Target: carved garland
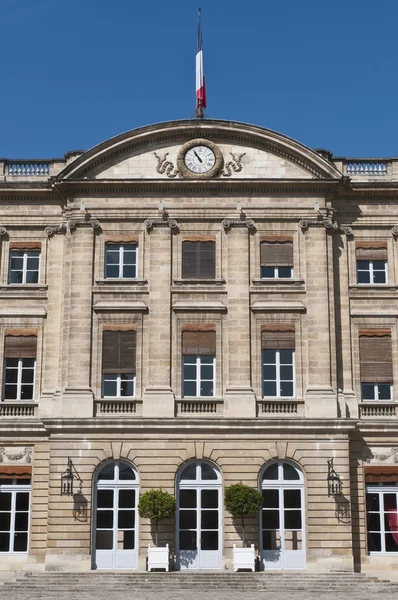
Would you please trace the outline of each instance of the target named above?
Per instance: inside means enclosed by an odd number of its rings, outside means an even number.
[[[25,447],[24,450],[13,454],[6,451],[5,447],[0,447],[0,463],[4,463],[4,457],[11,461],[16,461],[21,460],[25,457],[25,462],[29,464],[32,462],[32,447]]]

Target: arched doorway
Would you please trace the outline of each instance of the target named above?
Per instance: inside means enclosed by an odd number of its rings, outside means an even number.
[[[261,535],[262,563],[264,569],[304,569],[306,565],[305,548],[304,491],[304,480],[302,471],[292,463],[285,461],[275,461],[266,465],[261,474],[260,482],[263,499],[263,507],[261,513]]]
[[[94,479],[93,541],[93,569],[137,569],[138,545],[138,514],[137,510],[139,486],[138,473],[131,465],[121,461],[107,462],[100,468]]]
[[[220,471],[212,464],[206,461],[193,461],[184,465],[178,474],[177,483],[177,564],[180,569],[222,569],[222,564],[222,484]]]

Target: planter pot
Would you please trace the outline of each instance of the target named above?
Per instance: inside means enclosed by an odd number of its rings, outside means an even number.
[[[253,544],[249,547],[244,548],[238,547],[234,543],[233,548],[233,568],[235,572],[241,569],[255,571],[255,549]]]
[[[148,571],[151,571],[153,569],[164,569],[165,571],[169,571],[169,546],[167,543],[165,547],[152,547],[149,543],[148,550]]]

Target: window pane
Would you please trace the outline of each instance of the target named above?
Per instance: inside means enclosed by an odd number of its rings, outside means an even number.
[[[113,249],[108,248],[106,252],[106,261],[107,265],[113,265],[117,264],[118,265],[120,261],[120,254],[119,249],[113,248],[115,249]]]
[[[193,490],[189,489],[187,490],[180,490],[179,503],[181,508],[196,508],[197,504],[197,501],[196,490]]]
[[[357,280],[358,284],[369,284],[370,282],[370,273],[367,271],[357,271]]]
[[[136,267],[133,265],[125,265],[123,268],[123,278],[136,278]]]
[[[196,365],[190,365],[184,364],[183,376],[185,378],[183,379],[196,380]]]
[[[9,400],[13,400],[17,399],[17,386],[15,385],[5,385],[4,392],[4,399]]]
[[[276,380],[276,366],[274,365],[263,365],[263,379],[266,380]]]
[[[16,480],[16,484],[17,486],[22,485],[20,486],[30,485],[31,483],[31,479],[29,478],[21,478]]]
[[[7,369],[10,367],[13,368],[17,368],[19,360],[16,358],[6,358],[5,361]]]
[[[117,394],[117,384],[116,379],[112,380],[106,379],[103,384],[103,395],[106,396],[116,396]]]
[[[18,380],[18,369],[16,368],[10,368],[8,367],[8,363],[9,359],[7,359],[7,366],[5,374],[5,382],[8,383],[14,383],[16,384]]]
[[[131,529],[135,527],[135,511],[133,510],[119,510],[118,513],[118,528],[121,529]]]
[[[113,548],[113,532],[112,530],[110,531],[97,531],[96,534],[96,549],[101,550],[112,550]]]
[[[384,499],[384,510],[387,511],[392,511],[396,512],[397,507],[397,503],[396,494],[394,493],[389,493],[382,495],[384,496],[383,501]]]
[[[375,493],[369,493],[367,494],[366,495],[366,502],[367,510],[372,511],[378,511],[379,509],[379,495]]]
[[[30,359],[24,358],[22,360],[22,364],[23,368],[30,368],[34,367],[35,363],[35,359],[34,358]]]
[[[263,550],[275,550],[279,549],[280,545],[279,541],[277,539],[277,532],[273,531],[263,531],[262,538],[262,546]]]
[[[13,270],[22,270],[23,268],[23,253],[17,252],[11,252],[10,257],[10,268]]]
[[[375,389],[374,384],[363,384],[365,383],[361,384],[362,395],[362,399],[365,400],[371,400],[375,399]]]
[[[29,383],[33,383],[34,379],[34,369],[28,368],[27,370],[26,368],[22,370],[22,383],[29,384]]]
[[[134,379],[132,378],[128,380],[121,381],[121,396],[130,396],[130,397],[134,396]],[[127,377],[124,375],[122,375],[122,377]]]
[[[290,267],[279,267],[279,278],[291,278],[292,274],[292,268]]]
[[[14,535],[14,552],[27,552],[28,533],[26,532],[16,532]]]
[[[197,550],[197,541],[196,543],[197,536],[196,531],[180,531],[179,536],[179,546],[180,550]]]
[[[263,266],[261,268],[261,278],[274,278],[275,276],[275,267]]]
[[[368,531],[380,531],[380,515],[377,513],[368,513],[367,518],[367,525]]]
[[[200,355],[200,360],[201,364],[214,364],[214,356],[210,355]]]
[[[214,382],[212,381],[203,381],[201,382],[200,391],[200,395],[204,397],[209,396],[214,396]]]
[[[4,512],[5,513],[0,513],[0,531],[9,531],[10,529],[11,517],[11,513],[7,512],[8,513]]]
[[[264,382],[263,385],[263,396],[275,396],[277,395],[276,390],[276,382]]]
[[[29,509],[29,492],[18,492],[16,495],[16,510],[19,511],[28,511]]]
[[[291,397],[294,395],[293,392],[293,383],[291,382],[281,382],[281,396],[287,397]]]
[[[32,258],[27,258],[27,270],[30,271],[37,271],[39,268],[39,260],[36,256],[35,258],[31,257]]]
[[[284,507],[287,508],[301,508],[301,494],[300,490],[284,490]]]
[[[123,543],[122,541],[123,550],[130,550],[135,548],[135,532],[133,531],[124,531],[123,534]]]
[[[98,490],[97,495],[97,504],[98,508],[113,508],[113,503],[114,495],[113,490]],[[113,480],[113,477],[109,478]]]
[[[38,283],[38,271],[27,271],[26,274],[26,283],[29,284],[34,284]]]
[[[202,529],[218,529],[218,511],[216,510],[202,510],[201,513],[201,525]]]
[[[125,246],[124,252],[124,256],[123,261],[125,265],[135,265],[136,263],[136,252],[135,247],[133,250],[132,248],[128,249]]]
[[[192,463],[187,466],[184,469],[181,475],[181,480],[195,480],[196,478],[196,463]]]
[[[204,550],[218,550],[218,537],[219,539],[218,531],[202,531],[201,534],[201,549]]]
[[[0,511],[7,511],[11,510],[11,493],[5,492],[1,492],[0,495]],[[7,483],[11,482],[7,479]]]
[[[284,365],[292,365],[293,363],[293,351],[291,350],[280,350],[280,363]]]
[[[114,463],[109,463],[103,467],[100,472],[98,478],[100,480],[113,480],[114,478]]]
[[[278,478],[278,463],[274,463],[268,467],[264,472],[263,476],[263,480],[277,480]]]
[[[186,364],[196,364],[197,359],[196,356],[183,355],[184,366]]]
[[[184,381],[183,386],[183,396],[196,396],[196,382],[194,381]]]
[[[398,541],[398,536],[396,533],[395,535],[391,534],[385,534],[385,540],[386,552],[398,552],[398,544],[395,539],[396,537]]]
[[[378,384],[378,399],[381,400],[390,400],[391,398],[391,388],[390,384]]]
[[[8,282],[11,284],[21,284],[23,279],[22,271],[10,271],[9,276]]]
[[[10,534],[8,533],[0,533],[0,552],[9,552],[10,546]]]
[[[262,515],[262,524],[263,528],[270,529],[278,529],[279,527],[279,510],[263,510]]]
[[[385,271],[374,271],[373,274],[373,283],[378,284],[382,284],[386,283],[386,275]]]
[[[374,260],[373,263],[373,270],[381,271],[385,271],[386,263],[385,261],[379,260]]]
[[[293,379],[293,367],[291,366],[281,366],[280,369],[280,378],[283,380],[287,380],[292,381]]]
[[[212,365],[201,365],[200,372],[201,379],[208,380],[213,379],[214,370]]]
[[[15,516],[15,531],[27,531],[28,529],[28,514],[27,512],[24,512],[20,513],[16,513]]]
[[[293,466],[288,463],[283,463],[283,479],[286,480],[299,480],[300,478],[299,474],[295,468]]]
[[[107,528],[109,529],[113,527],[113,514],[114,516],[113,510],[98,510],[97,513],[97,522],[96,524],[97,528]]]
[[[136,476],[134,471],[131,466],[124,463],[119,463],[119,480],[135,480]]]
[[[118,278],[119,276],[119,266],[117,265],[107,265],[106,268],[106,272],[105,274],[106,278]]]
[[[179,525],[180,529],[195,529],[197,525],[197,514],[196,510],[179,510]]]
[[[34,390],[33,385],[22,385],[21,388],[21,400],[32,400],[34,396]]]
[[[135,506],[135,490],[119,490],[119,508],[134,508]]]
[[[277,490],[270,490],[264,489],[266,490],[262,490],[263,504],[263,508],[278,508],[279,506],[279,491]]]
[[[285,522],[285,528],[288,529],[301,529],[301,510],[289,510],[284,512]]]
[[[218,508],[218,491],[216,490],[202,490],[201,497],[201,504],[202,508]]]
[[[201,476],[202,480],[217,480],[217,474],[214,468],[210,465],[206,463],[202,463],[201,466]],[[213,491],[210,493],[216,493],[217,495],[217,491]],[[203,494],[202,492],[202,496],[203,498]]]
[[[276,351],[274,350],[269,350],[267,349],[262,351],[263,353],[263,363],[271,364],[275,364],[276,362]]]

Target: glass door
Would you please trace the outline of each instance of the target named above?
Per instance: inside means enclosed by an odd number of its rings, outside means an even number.
[[[137,565],[137,517],[138,483],[136,474],[132,467],[124,463],[108,463],[99,473],[97,479],[97,487],[95,511],[95,533],[94,537],[95,557],[94,569],[135,569]]]
[[[262,552],[263,569],[302,569],[306,567],[305,556],[303,507],[304,499],[304,484],[301,471],[289,463],[283,462],[274,462],[263,472],[262,483],[263,507],[261,512]]]
[[[5,479],[0,479],[0,553],[15,554],[28,552],[30,500],[30,489],[31,491],[30,479]]]
[[[179,477],[177,529],[178,553],[178,564],[180,569],[221,569],[221,480],[219,472],[209,463],[201,462],[194,462],[185,467]]]

